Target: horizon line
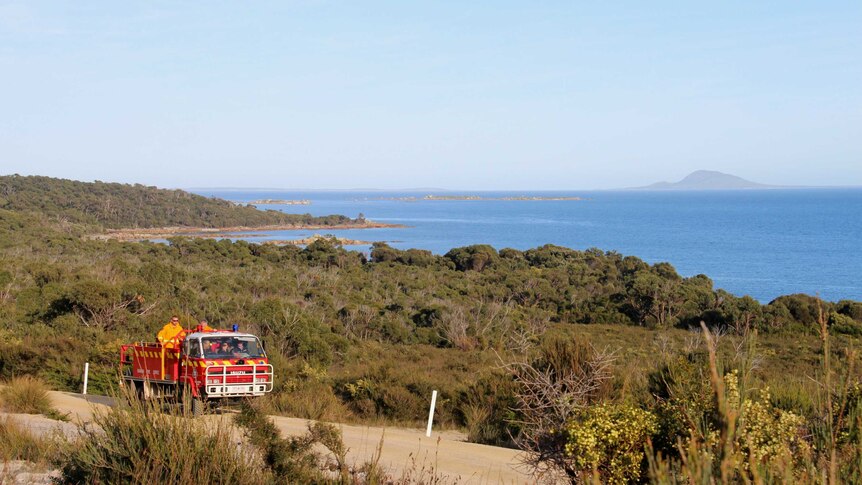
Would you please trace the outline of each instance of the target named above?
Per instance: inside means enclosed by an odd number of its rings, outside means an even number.
[[[267,187],[223,186],[201,187],[174,187],[172,188],[188,191],[220,190],[227,191],[285,191],[308,192],[415,192],[419,193],[436,192],[576,192],[613,191],[660,192],[702,192],[741,191],[765,191],[811,189],[853,189],[862,188],[862,184],[858,185],[771,185],[759,187],[741,188],[720,188],[712,189],[708,188],[692,189],[667,188],[631,187],[597,188],[540,188],[521,188],[517,189],[497,188],[452,189],[448,188],[311,188]]]

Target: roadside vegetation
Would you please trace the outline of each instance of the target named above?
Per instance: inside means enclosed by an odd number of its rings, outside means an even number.
[[[42,380],[32,376],[26,375],[24,376],[16,377],[4,382],[0,382],[0,410],[10,413],[35,414],[41,414],[53,419],[66,420],[65,416],[59,413],[52,405],[48,392],[48,388]]]
[[[262,484],[271,482],[271,476],[264,467],[260,455],[253,452],[249,444],[238,441],[240,433],[228,422],[195,419],[181,411],[167,412],[157,403],[140,401],[136,399],[125,399],[130,405],[97,412],[92,425],[84,428],[67,454],[60,459],[63,483],[233,483]]]
[[[59,457],[65,450],[63,440],[54,435],[44,436],[36,436],[14,418],[3,415],[0,419],[0,478],[3,478],[3,464],[15,460],[27,461],[41,468],[47,468],[55,465]]]
[[[465,429],[472,441],[527,449],[527,460],[543,476],[577,483],[647,481],[662,483],[725,481],[837,483],[858,481],[861,464],[859,340],[862,335],[862,301],[827,302],[810,295],[786,295],[765,304],[715,288],[708,276],[681,277],[669,263],[648,264],[638,258],[594,249],[581,251],[550,245],[523,251],[479,245],[453,249],[443,256],[376,243],[367,254],[345,250],[334,240],[320,239],[302,249],[239,242],[174,238],[167,244],[92,241],[82,237],[104,227],[178,224],[171,214],[185,214],[182,225],[222,224],[194,208],[199,199],[178,191],[14,176],[0,178],[0,379],[35,375],[55,389],[80,390],[83,362],[90,362],[90,392],[107,392],[115,382],[119,343],[150,338],[174,312],[191,328],[200,317],[223,329],[234,323],[261,336],[278,376],[274,393],[262,401],[260,411],[322,420],[410,425],[423,421],[432,390],[439,390],[437,424]],[[52,203],[20,203],[68,190],[97,194],[110,188],[115,197],[149,207],[150,216],[118,210],[108,219],[100,209],[87,209],[52,195]],[[302,444],[276,442],[260,456]]]

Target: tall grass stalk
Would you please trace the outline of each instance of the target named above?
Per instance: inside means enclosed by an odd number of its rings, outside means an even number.
[[[819,424],[815,429],[815,438],[819,447],[826,450],[825,456],[826,466],[822,468],[827,472],[826,479],[830,485],[843,482],[841,470],[843,468],[846,474],[859,478],[859,460],[854,457],[862,456],[861,443],[859,437],[860,427],[858,395],[855,403],[851,398],[851,389],[854,384],[859,385],[855,378],[856,351],[851,348],[846,351],[846,371],[838,377],[832,363],[832,352],[828,321],[818,299],[818,327],[822,349],[821,362],[822,362],[821,373],[818,380],[819,387],[818,400],[821,406]],[[842,435],[849,437],[849,442],[842,446]],[[842,461],[857,465],[855,466],[842,466]],[[842,455],[851,455],[849,459],[842,459]],[[841,450],[845,447],[850,450]]]

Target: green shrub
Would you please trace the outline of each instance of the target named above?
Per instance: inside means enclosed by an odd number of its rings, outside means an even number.
[[[478,443],[502,446],[514,446],[513,439],[518,433],[517,419],[513,410],[516,406],[515,393],[515,383],[511,375],[495,372],[481,377],[459,396],[457,407],[468,434],[468,441]]]
[[[655,411],[659,431],[654,438],[655,449],[667,455],[676,456],[678,452],[677,443],[681,440],[686,441],[692,436],[703,438],[707,434],[715,429],[717,421],[717,410],[715,404],[715,395],[709,380],[709,371],[704,354],[690,353],[668,358],[667,362],[649,375],[649,392],[656,400]]]
[[[828,324],[832,332],[842,334],[857,336],[862,336],[862,322],[855,320],[847,315],[836,312],[830,312],[828,320]]]
[[[499,259],[498,253],[492,246],[482,244],[456,248],[452,249],[443,256],[453,262],[459,271],[466,271],[471,270],[480,272],[487,268],[492,267],[496,264]]]
[[[248,439],[259,451],[263,459],[263,463],[272,473],[277,481],[281,483],[319,483],[324,481],[318,462],[318,457],[313,448],[317,440],[313,433],[298,437],[281,438],[279,431],[273,422],[257,408],[248,403],[243,403],[240,414],[235,417],[235,423],[243,429]]]

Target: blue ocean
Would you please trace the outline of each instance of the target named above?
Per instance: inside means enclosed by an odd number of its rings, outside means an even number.
[[[402,224],[405,228],[326,231],[277,231],[262,237],[237,236],[251,241],[297,239],[323,232],[346,238],[367,241],[385,241],[395,248],[424,248],[441,255],[454,247],[486,243],[498,248],[528,249],[550,243],[577,249],[597,248],[637,256],[650,263],[668,261],[685,277],[703,273],[711,278],[717,287],[766,302],[780,295],[795,293],[818,294],[827,300],[862,299],[862,189],[804,189],[680,192],[618,191],[550,192],[427,192],[266,191],[194,190],[200,194],[241,202],[263,199],[307,199],[311,205],[257,205],[261,208],[316,215],[339,214],[355,217],[360,214],[373,221]],[[445,195],[478,195],[484,200],[421,200],[425,194]],[[580,197],[584,200],[498,200],[517,196],[538,197]],[[351,248],[368,252],[369,246],[358,246]]]

